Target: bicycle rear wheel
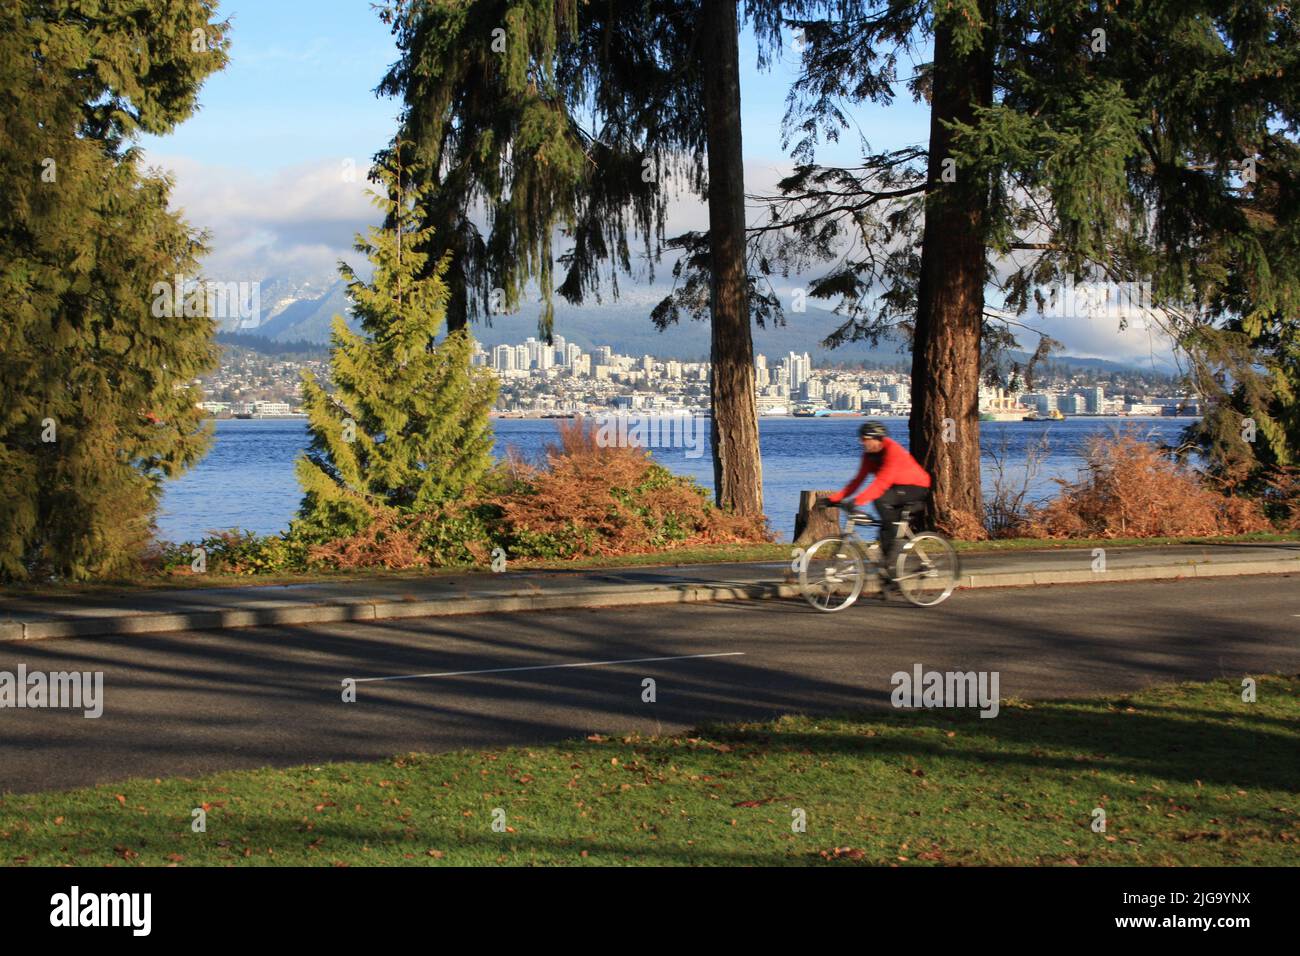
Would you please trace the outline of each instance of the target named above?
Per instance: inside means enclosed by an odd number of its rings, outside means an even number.
[[[833,612],[845,609],[855,602],[862,590],[865,578],[865,570],[860,550],[851,542],[842,538],[828,538],[818,541],[806,550],[800,563],[799,582],[804,599],[815,609],[825,612]]]
[[[912,604],[923,607],[935,606],[945,600],[956,587],[960,574],[959,560],[954,548],[946,539],[934,532],[923,532],[902,543],[896,561],[894,581],[902,595]]]

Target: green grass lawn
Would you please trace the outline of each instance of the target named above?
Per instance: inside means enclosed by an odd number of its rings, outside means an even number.
[[[1131,537],[1060,539],[1042,539],[1020,538],[977,541],[953,541],[956,550],[973,552],[1039,550],[1141,547],[1156,547],[1176,545],[1239,544],[1288,542],[1300,541],[1300,531],[1285,532],[1260,532],[1231,536],[1186,536],[1135,538]]]
[[[456,567],[397,571],[353,571],[236,575],[216,573],[142,577],[71,584],[10,584],[0,587],[0,596],[48,596],[109,595],[141,590],[187,588],[218,588],[363,581],[381,582],[422,579],[469,572],[491,574],[490,569]],[[650,553],[586,558],[572,561],[550,560],[516,561],[509,564],[512,570],[594,569],[685,565],[719,563],[768,562],[788,563],[792,559],[793,545],[786,543],[684,548]],[[953,541],[957,551],[972,552],[1113,548],[1194,544],[1240,544],[1300,541],[1300,532],[1278,532],[1226,537],[1123,538],[1056,540],[1030,539],[1004,539],[988,541]]]
[[[411,755],[382,762],[226,773],[195,780],[141,780],[72,792],[0,797],[0,860],[9,865],[464,865],[468,864],[1053,865],[1295,865],[1300,856],[1300,677],[1266,677],[1259,682],[1257,703],[1243,703],[1236,679],[1158,688],[1128,698],[1004,703],[999,717],[983,720],[970,711],[881,711],[838,718],[787,717],[768,723],[708,727],[688,736],[595,738],[558,745],[439,755]],[[191,809],[206,808],[207,832],[191,832]],[[1090,828],[1097,806],[1108,815],[1104,834]],[[806,833],[792,831],[795,810],[806,814]],[[505,812],[500,833],[492,828],[496,808]]]
[[[152,575],[79,583],[11,583],[0,587],[0,595],[29,596],[113,594],[139,590],[206,588],[224,588],[234,586],[263,586],[285,584],[344,583],[355,581],[398,581],[473,573],[492,574],[490,567],[415,568],[406,570],[318,571],[237,575],[212,572],[201,574]],[[788,561],[792,550],[789,544],[761,543],[684,548],[640,554],[592,557],[573,560],[544,559],[511,561],[509,566],[511,570],[585,569],[766,561]]]

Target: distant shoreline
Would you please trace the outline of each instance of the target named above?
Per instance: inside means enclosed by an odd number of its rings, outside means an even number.
[[[612,409],[575,414],[494,412],[488,416],[493,419],[514,420],[561,420],[612,414],[652,416],[669,416],[681,414],[681,410],[616,410]],[[1132,415],[1124,413],[1080,413],[1068,415],[1058,421],[1048,418],[1028,419],[1027,423],[1048,423],[1078,419],[1146,419],[1155,420],[1178,419],[1198,419],[1201,415]],[[857,418],[871,418],[907,420],[909,416],[886,414],[840,413],[820,416],[785,414],[759,414],[759,419],[794,419],[837,420]],[[712,417],[706,412],[691,412],[702,417]],[[1001,423],[1027,421],[1022,419],[1007,419]],[[1000,422],[981,421],[981,424],[995,424]]]
[[[488,417],[495,420],[570,420],[580,417],[593,417],[612,414],[654,416],[667,416],[680,415],[683,410],[634,410],[611,409],[570,414],[540,413],[491,412]],[[1194,420],[1202,416],[1185,414],[1175,415],[1146,415],[1079,413],[1068,415],[1064,419],[1054,420],[1049,418],[1029,419],[1007,419],[1003,421],[982,421],[981,424],[1015,423],[1022,421],[1032,424],[1046,424],[1077,419],[1154,420],[1185,419]],[[835,420],[872,417],[883,419],[907,420],[908,416],[886,414],[870,415],[859,413],[843,413],[819,416],[786,414],[760,414],[759,419],[792,419]],[[222,415],[209,415],[204,418],[216,421],[284,420],[307,420],[308,416],[304,412],[285,415],[254,415],[244,416]],[[699,417],[712,417],[708,412],[687,412]]]

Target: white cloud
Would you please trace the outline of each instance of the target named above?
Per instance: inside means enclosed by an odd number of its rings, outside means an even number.
[[[355,234],[380,221],[380,213],[371,203],[371,185],[366,179],[366,163],[360,158],[341,158],[282,169],[266,174],[238,167],[209,164],[182,157],[150,156],[148,162],[171,171],[177,183],[171,201],[193,227],[210,230],[210,253],[203,262],[204,274],[220,280],[243,279],[260,280],[280,275],[333,276],[340,256],[352,262],[362,257],[352,249]]]

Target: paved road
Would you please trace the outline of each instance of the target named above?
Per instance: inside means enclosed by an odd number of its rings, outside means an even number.
[[[550,741],[597,731],[674,732],[711,720],[757,718],[790,711],[819,712],[888,705],[890,675],[920,662],[926,669],[998,670],[1002,697],[1035,698],[1136,690],[1157,682],[1300,671],[1300,588],[1294,576],[1256,576],[1188,581],[964,591],[936,610],[869,601],[838,615],[821,615],[794,601],[753,601],[646,608],[567,611],[0,644],[0,671],[103,670],[105,713],[95,721],[67,711],[0,709],[0,791],[40,791],[136,777],[191,776],[215,770],[384,757],[392,754]],[[357,703],[341,702],[341,680],[484,670],[497,672],[359,683]],[[733,655],[584,667],[551,665],[709,654]],[[657,702],[641,702],[644,677],[657,680]]]

